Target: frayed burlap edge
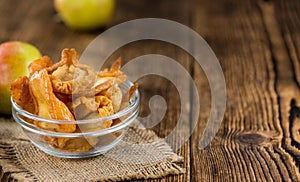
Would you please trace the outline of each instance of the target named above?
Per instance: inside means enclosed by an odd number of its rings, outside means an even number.
[[[2,180],[9,181],[13,180],[24,181],[39,181],[38,178],[24,167],[22,165],[19,161],[14,148],[12,144],[0,141],[0,164],[2,167],[1,171],[4,175]],[[178,162],[182,162],[182,157],[175,155],[171,155],[168,159],[170,161],[165,161],[159,166],[155,172],[150,170],[146,170],[142,172],[131,175],[121,176],[109,177],[109,179],[105,178],[99,178],[95,180],[90,181],[121,181],[126,180],[143,179],[160,178],[165,177],[169,175],[179,175],[185,173],[185,169],[176,164]],[[166,144],[158,142],[154,145],[161,146],[160,149],[164,148],[168,154],[170,152],[168,147],[164,146]],[[20,142],[26,142],[25,140]]]
[[[14,147],[10,144],[6,142],[2,141],[0,141],[0,163],[1,169],[0,174],[3,174],[0,179],[3,181],[19,180],[20,181],[38,181],[38,180],[32,173],[22,166],[22,165],[19,161],[16,155],[16,151]]]
[[[131,128],[142,137],[150,142],[167,156],[168,156],[166,161],[163,161],[155,172],[153,171],[145,171],[137,173],[133,175],[120,176],[110,177],[109,179],[103,178],[94,179],[91,181],[117,181],[138,179],[161,178],[170,175],[177,175],[185,173],[185,169],[178,165],[177,163],[181,163],[183,160],[183,158],[172,151],[171,147],[161,138],[156,135],[154,131],[150,130],[142,129],[138,129],[136,127]],[[1,174],[3,174],[0,179],[5,180],[31,181],[39,181],[39,179],[31,172],[26,169],[20,162],[17,156],[17,153],[13,143],[17,142],[20,143],[24,142],[29,143],[27,139],[16,138],[8,139],[0,138],[0,160]]]
[[[176,175],[180,174],[185,173],[185,170],[175,163],[177,162],[181,162],[183,158],[176,155],[169,155],[171,153],[170,148],[166,146],[163,141],[158,141],[153,144],[161,150],[165,150],[167,156],[169,154],[168,161],[164,161],[157,169],[155,172],[150,170],[146,170],[142,172],[132,175],[122,176],[110,177],[109,179],[105,178],[99,178],[93,181],[117,181],[138,179],[161,178],[170,175]],[[40,181],[32,173],[22,166],[22,165],[19,161],[13,144],[0,141],[0,164],[5,175],[7,179],[13,179],[21,181]],[[29,142],[27,141],[17,141],[18,143],[23,142]]]

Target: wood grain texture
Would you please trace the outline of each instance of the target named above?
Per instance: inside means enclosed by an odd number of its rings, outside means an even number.
[[[209,146],[202,150],[197,147],[210,113],[211,101],[211,95],[208,81],[200,65],[189,55],[178,47],[161,41],[140,41],[129,44],[116,51],[108,60],[107,65],[121,55],[125,63],[138,56],[149,54],[161,54],[176,60],[193,76],[199,92],[200,100],[200,114],[197,126],[191,137],[177,153],[184,157],[183,165],[186,169],[186,173],[178,176],[171,176],[161,179],[149,179],[144,181],[266,181],[300,181],[300,52],[300,1],[294,0],[220,0],[216,1],[200,0],[154,0],[150,1],[132,0],[117,0],[116,14],[108,27],[133,19],[153,17],[173,20],[188,26],[200,34],[209,44],[219,59],[226,80],[227,96],[227,105],[225,114],[221,127],[213,141]],[[25,1],[17,0],[0,0],[0,42],[11,40],[20,40],[32,43],[55,60],[59,59],[61,49],[75,47],[80,54],[90,42],[105,29],[89,32],[80,32],[69,29],[62,22],[57,22],[52,0],[29,0]],[[142,97],[142,103],[148,103],[141,106],[141,115],[145,116],[151,113],[148,106],[149,99],[154,95],[161,95],[166,99],[168,108],[166,115],[162,121],[153,128],[160,137],[165,137],[173,130],[180,115],[179,93],[171,82],[161,77],[155,76],[148,76],[138,80]],[[4,173],[0,166],[0,180],[5,181],[14,181],[8,173]],[[188,118],[181,130],[191,130],[189,124],[191,118]],[[194,108],[192,99],[189,107]],[[186,88],[190,88],[190,83],[186,83]]]
[[[283,2],[263,1],[227,1],[223,0],[216,4],[205,1],[198,2],[199,11],[195,11],[195,17],[202,17],[194,19],[193,27],[206,38],[220,60],[226,79],[228,99],[226,111],[222,126],[211,145],[204,150],[197,150],[197,142],[199,138],[199,133],[202,129],[201,119],[208,119],[205,117],[200,119],[198,129],[192,137],[192,152],[191,161],[193,161],[192,172],[192,181],[299,181],[299,176],[299,151],[292,143],[290,131],[291,117],[289,119],[291,99],[298,100],[299,88],[295,79],[299,69],[295,54],[294,43],[287,47],[284,39],[289,38],[294,41],[291,34],[283,33],[281,29],[289,24],[285,21],[280,21],[280,17],[288,17],[282,12],[292,12],[288,9],[279,9]],[[200,68],[195,66],[195,78],[200,86],[203,81]],[[294,60],[289,57],[289,51],[294,51]],[[294,23],[293,17],[287,18]],[[201,92],[207,92],[204,87]],[[284,1],[287,5],[291,2]]]

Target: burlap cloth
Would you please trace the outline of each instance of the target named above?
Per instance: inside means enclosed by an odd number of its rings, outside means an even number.
[[[121,142],[114,148],[105,154],[95,157],[84,159],[64,159],[53,157],[44,153],[33,145],[24,134],[21,127],[10,119],[5,119],[0,117],[0,166],[2,169],[2,173],[9,174],[11,178],[22,181],[73,181],[113,181],[139,179],[158,178],[173,174],[177,175],[186,172],[183,168],[179,166],[183,159],[173,152],[167,143],[156,135],[153,131],[149,130],[139,129],[131,127]]]

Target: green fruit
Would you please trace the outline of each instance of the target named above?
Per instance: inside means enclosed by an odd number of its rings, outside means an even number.
[[[54,0],[54,5],[57,11],[64,22],[70,27],[75,29],[86,30],[90,30],[101,27],[107,25],[113,14],[115,5],[115,0]]]
[[[13,81],[20,76],[28,76],[28,71],[27,67],[32,61],[41,57],[41,54],[37,48],[27,43],[23,42],[15,41],[10,41],[12,42],[7,42],[0,44],[0,114],[11,114],[10,90],[10,86]]]

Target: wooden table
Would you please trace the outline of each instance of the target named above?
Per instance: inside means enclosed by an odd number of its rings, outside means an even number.
[[[300,153],[300,50],[300,0],[220,0],[216,1],[202,0],[154,0],[150,1],[134,0],[118,0],[115,14],[109,27],[131,19],[151,17],[170,19],[188,26],[200,34],[212,48],[219,60],[225,76],[227,91],[227,107],[221,127],[211,144],[203,150],[198,149],[199,140],[210,112],[210,89],[204,72],[191,56],[178,47],[161,41],[140,41],[124,46],[111,56],[109,60],[114,60],[117,56],[122,56],[124,63],[140,55],[149,54],[161,54],[177,60],[192,76],[199,91],[201,106],[198,125],[190,138],[177,153],[184,156],[184,165],[187,174],[176,176],[170,176],[163,179],[150,181],[299,181]],[[55,60],[59,60],[60,52],[63,48],[76,48],[79,53],[99,34],[103,31],[83,32],[74,31],[55,21],[55,11],[51,0],[0,0],[0,42],[11,40],[21,40],[35,44],[43,53],[49,55]],[[147,103],[150,97],[156,94],[162,95],[166,99],[168,107],[166,115],[160,124],[153,128],[161,138],[167,136],[175,126],[180,113],[179,95],[175,87],[166,79],[156,76],[150,76],[139,79],[142,103]],[[141,115],[146,115],[150,112],[147,104],[143,104],[141,110]],[[9,178],[9,174],[0,174],[5,178]],[[182,129],[190,129],[188,125]]]

